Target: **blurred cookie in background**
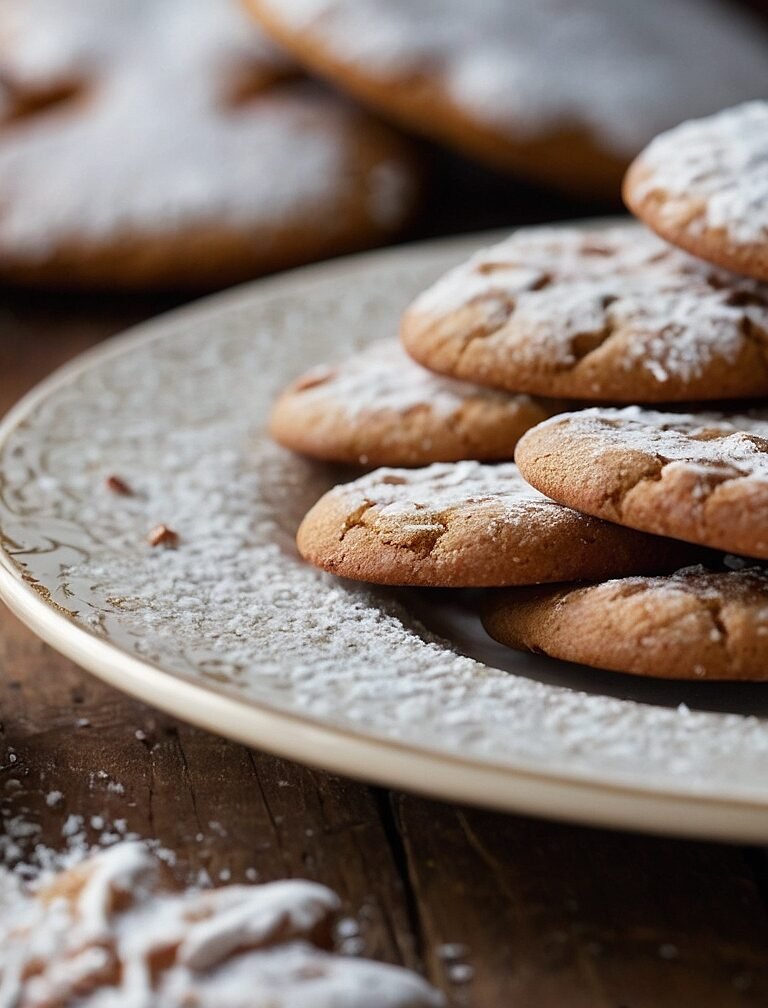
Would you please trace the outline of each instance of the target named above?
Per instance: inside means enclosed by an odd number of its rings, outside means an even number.
[[[625,165],[655,134],[681,120],[764,94],[768,57],[768,33],[751,15],[713,0],[657,0],[635,5],[605,0],[569,4],[562,0],[477,0],[472,4],[461,0],[247,0],[250,7],[269,34],[309,68],[325,76],[346,91],[412,129],[442,141],[488,163],[569,191],[600,198],[616,196]]]
[[[3,0],[0,21],[0,279],[64,287],[134,288],[219,286],[273,270],[380,243],[395,234],[409,218],[417,199],[417,171],[406,141],[305,78],[292,61],[274,48],[232,0],[93,0]]]

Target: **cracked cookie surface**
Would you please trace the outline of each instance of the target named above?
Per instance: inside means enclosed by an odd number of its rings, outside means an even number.
[[[482,621],[492,637],[509,646],[596,667],[646,676],[675,679],[760,680],[768,679],[768,576],[762,568],[711,570],[696,565],[666,576],[621,578],[594,585],[523,588],[497,594],[490,598]]]
[[[631,165],[624,183],[624,199],[633,212],[667,240],[702,258],[739,273],[768,281],[768,101],[752,101],[703,119],[686,122],[656,138]]]
[[[440,461],[457,461],[465,459],[510,460],[519,437],[529,428],[569,406],[562,402],[506,393],[436,375],[412,361],[395,339],[378,341],[334,366],[319,365],[302,375],[285,390],[274,405],[269,430],[278,442],[293,450],[328,461],[373,466],[418,466]]]
[[[761,395],[768,392],[768,285],[740,277],[700,261],[669,245],[640,225],[626,224],[590,230],[546,227],[519,230],[502,243],[482,251],[438,281],[412,304],[402,320],[401,337],[408,352],[421,364],[453,377],[530,394],[613,402],[663,402],[720,399]]]
[[[406,142],[304,77],[295,63],[273,47],[233,0],[90,0],[2,0],[0,14],[0,276],[19,282],[65,286],[123,288],[214,286],[372,244],[396,231],[409,215],[416,196],[415,174]]]
[[[632,407],[623,410],[591,409],[552,418],[525,434],[516,448],[516,459],[525,478],[542,492],[568,506],[621,525],[739,554],[768,560],[768,411],[756,411],[747,415],[664,413]]]
[[[525,482],[514,464],[487,465],[468,461],[451,464],[436,464],[420,469],[380,469],[353,482],[333,488],[311,509],[298,530],[297,541],[301,556],[320,568],[340,576],[383,584],[465,587],[499,586],[615,576],[619,574],[673,569],[683,561],[687,548],[679,543],[619,528],[564,507],[545,497]]]

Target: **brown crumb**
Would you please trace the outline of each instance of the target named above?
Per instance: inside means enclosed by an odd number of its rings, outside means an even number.
[[[151,546],[165,546],[171,548],[175,548],[179,542],[179,534],[164,524],[159,524],[152,529],[148,536],[148,541]]]
[[[110,475],[106,480],[107,489],[116,494],[124,496],[133,496],[133,489],[122,479],[116,475]]]

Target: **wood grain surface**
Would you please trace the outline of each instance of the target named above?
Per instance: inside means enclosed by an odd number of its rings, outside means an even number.
[[[440,804],[372,788],[258,753],[177,722],[108,688],[45,647],[4,609],[0,610],[0,806],[3,828],[12,833],[16,817],[41,823],[40,842],[53,847],[63,846],[62,830],[70,815],[80,816],[94,841],[105,824],[125,819],[127,829],[157,840],[177,853],[180,871],[192,877],[203,868],[214,881],[303,876],[323,881],[341,893],[345,915],[358,922],[362,953],[419,969],[448,994],[452,1005],[479,1008],[724,1008],[768,1005],[768,879],[762,850],[651,839],[560,825]],[[64,360],[128,324],[167,306],[160,302],[96,302],[31,295],[6,295],[0,305],[0,411],[4,411],[32,384]]]

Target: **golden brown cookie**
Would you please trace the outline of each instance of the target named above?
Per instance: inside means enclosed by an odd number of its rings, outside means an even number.
[[[482,620],[490,636],[509,646],[600,668],[665,679],[768,680],[768,577],[762,568],[712,571],[698,565],[658,577],[628,577],[591,585],[523,588],[491,594]]]
[[[246,0],[265,29],[304,64],[391,118],[486,162],[571,191],[612,198],[618,193],[622,168],[657,132],[693,115],[703,114],[763,93],[768,42],[761,25],[713,0],[678,0],[673,6],[661,0],[637,4],[631,14],[611,0],[581,0],[576,11],[564,0],[535,3],[526,0],[296,0]]]
[[[336,365],[315,367],[293,382],[276,401],[270,421],[270,434],[285,447],[326,461],[374,466],[418,466],[440,461],[511,459],[519,437],[532,426],[568,406],[555,400],[534,399],[525,395],[513,395],[438,376],[415,363],[395,340],[381,340]]]
[[[704,259],[736,272],[762,280],[768,280],[768,101],[753,101],[703,119],[686,122],[656,138],[638,157],[628,171],[624,185],[625,200],[630,209],[648,225],[669,241]]]
[[[5,877],[0,908],[0,984],[5,1004],[28,1008],[102,1008],[106,1005],[135,1006],[243,1008],[247,1005],[274,1008],[344,1006],[348,1008],[442,1008],[443,997],[416,975],[400,968],[332,953],[332,924],[340,904],[335,894],[324,886],[303,880],[284,880],[261,885],[233,885],[211,890],[178,890],[156,857],[141,843],[125,842],[108,848],[53,877],[49,883],[32,892],[12,887],[12,880]]]
[[[67,0],[4,0],[0,8],[0,246],[0,276],[20,282],[67,286],[127,288],[216,285],[376,243],[395,233],[409,215],[415,199],[415,175],[405,141],[303,78],[293,62],[274,49],[233,0]]]
[[[474,587],[540,583],[672,569],[685,561],[686,548],[672,541],[640,535],[588,517],[554,503],[528,485],[511,462],[493,466],[467,461],[453,464],[436,464],[420,469],[381,469],[328,492],[310,511],[298,529],[297,542],[301,555],[315,565],[340,576],[376,583],[427,586]]]
[[[670,246],[640,225],[628,224],[589,230],[547,227],[519,230],[505,241],[472,257],[469,261],[450,272],[418,298],[403,317],[401,335],[407,351],[424,366],[453,377],[530,394],[609,402],[669,402],[752,396],[768,393],[768,286],[714,268]]]
[[[747,556],[768,559],[768,415],[764,412],[742,417],[725,417],[714,414],[673,414],[630,408],[623,410],[595,409],[560,415],[530,430],[519,442],[515,456],[523,476],[539,490],[563,504],[625,526]]]

